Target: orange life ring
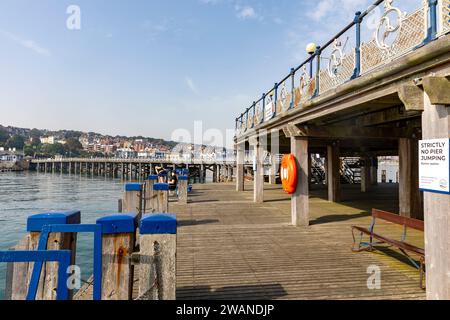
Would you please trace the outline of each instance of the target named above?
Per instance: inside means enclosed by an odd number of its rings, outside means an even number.
[[[283,156],[281,163],[280,173],[283,189],[287,194],[292,194],[296,191],[297,181],[297,167],[295,155],[289,154]]]

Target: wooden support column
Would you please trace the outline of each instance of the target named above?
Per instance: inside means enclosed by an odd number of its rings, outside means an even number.
[[[245,146],[245,142],[241,142],[241,143],[236,144],[237,153],[237,157],[236,166],[237,166],[236,171],[236,190],[239,191],[244,191],[244,166]]]
[[[151,211],[150,210],[150,206],[151,200],[153,198],[154,192],[153,187],[156,182],[157,184],[158,178],[158,176],[156,175],[150,174],[147,179],[145,183],[144,207],[144,211],[147,212]]]
[[[278,163],[276,155],[272,154],[270,156],[271,162],[270,160],[271,166],[270,164],[269,179],[269,184],[273,185],[276,184],[276,174],[278,170]]]
[[[423,212],[422,195],[419,189],[418,144],[418,141],[414,139],[400,138],[399,141],[399,212],[401,216],[419,219],[423,219]]]
[[[332,202],[340,202],[341,197],[340,174],[340,153],[339,146],[337,142],[327,146],[327,174],[328,196],[328,200]]]
[[[81,220],[81,216],[79,211],[66,211],[64,212],[48,212],[29,216],[27,221],[28,241],[28,250],[37,250],[39,243],[39,239],[43,225],[66,224],[79,224]],[[56,300],[56,293],[58,278],[58,262],[48,262],[43,264],[37,292],[36,296],[36,300]],[[47,250],[71,250],[71,265],[75,265],[76,251],[76,241],[77,235],[72,233],[50,233],[48,239],[47,246]],[[28,286],[33,269],[33,263],[30,263],[26,273],[24,269],[22,274],[15,274],[14,277],[18,277],[17,281],[21,281]],[[72,297],[73,291],[68,289],[69,297]]]
[[[264,167],[263,158],[264,150],[263,146],[260,141],[259,137],[254,143],[253,147],[254,147],[256,163],[256,170],[254,170],[254,203],[264,203]]]
[[[233,180],[233,166],[228,166],[228,175],[227,182],[232,182]]]
[[[370,181],[371,185],[378,185],[378,158],[375,156],[371,158],[370,177]]]
[[[361,183],[361,192],[365,193],[366,191],[367,193],[370,187],[370,158],[366,156],[365,157],[361,157]]]
[[[139,283],[138,300],[176,300],[176,278],[177,232],[177,223],[176,216],[172,214],[155,214],[153,215],[145,215],[140,223],[140,244]]]
[[[167,213],[168,211],[169,204],[168,200],[168,196],[169,188],[167,183],[155,183],[153,186],[153,193],[152,197],[149,202],[149,212],[152,213]]]
[[[97,224],[102,225],[102,300],[131,300],[133,289],[133,269],[131,258],[135,244],[135,235],[138,217],[136,213],[130,213],[128,214],[115,214],[104,217],[97,220]]]
[[[291,139],[291,153],[296,157],[298,172],[297,187],[295,193],[291,195],[291,209],[292,225],[297,226],[309,226],[309,179],[308,175],[309,171],[308,164],[308,158],[309,154],[308,149],[308,139],[304,137],[292,136]]]
[[[425,239],[426,269],[426,287],[428,299],[436,299],[446,300],[450,299],[450,195],[427,192],[424,192]],[[422,115],[422,139],[429,139],[450,138],[450,85],[448,79],[438,79],[431,77],[423,79],[424,95],[424,111]]]
[[[123,195],[122,206],[122,212],[127,213],[138,213],[138,220],[140,220],[142,213],[142,197],[143,185],[138,183],[125,183],[125,190]]]
[[[188,181],[189,177],[187,176],[179,176],[178,179],[178,203],[183,204],[187,204],[188,202]]]

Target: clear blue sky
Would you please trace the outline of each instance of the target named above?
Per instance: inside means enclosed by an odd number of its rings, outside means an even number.
[[[351,20],[356,10],[364,10],[372,0],[166,0],[162,1],[148,0],[121,1],[117,0],[0,0],[0,124],[27,127],[95,131],[106,134],[137,135],[170,138],[172,130],[179,128],[192,129],[194,120],[203,120],[203,129],[216,128],[223,130],[234,127],[234,117],[307,56],[303,47],[312,40],[319,43],[328,39]],[[66,28],[67,6],[75,4],[81,8],[81,30],[71,31]]]

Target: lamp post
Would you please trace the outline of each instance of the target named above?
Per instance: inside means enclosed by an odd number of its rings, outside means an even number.
[[[316,52],[317,48],[317,45],[314,43],[309,43],[306,47],[306,52],[312,57]],[[312,78],[313,70],[312,64],[313,60],[312,58],[311,58],[310,63],[309,73],[310,79]]]

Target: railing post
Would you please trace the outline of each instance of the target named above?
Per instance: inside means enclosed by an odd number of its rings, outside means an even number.
[[[168,195],[169,187],[167,183],[157,183],[153,185],[153,195],[151,199],[150,200],[150,213],[156,213],[154,212],[163,213],[167,213],[168,211]]]
[[[265,115],[265,99],[266,95],[264,92],[262,95],[262,117],[260,123],[260,124],[264,123]]]
[[[184,175],[178,177],[178,202],[181,204],[187,204],[188,202],[188,176]]]
[[[428,0],[428,15],[429,19],[427,19],[428,23],[427,34],[423,44],[425,44],[435,39],[436,39],[438,25],[437,27],[437,8],[438,0]]]
[[[290,105],[288,109],[294,108],[293,107],[295,102],[295,68],[291,68],[290,74],[291,76],[291,101]]]
[[[312,97],[315,97],[319,95],[320,73],[320,69],[321,47],[319,46],[317,46],[315,53],[315,54],[317,61],[316,66],[315,85],[315,89]]]
[[[355,14],[354,20],[356,32],[355,47],[355,68],[351,78],[352,79],[359,77],[361,70],[361,23],[362,21],[361,16],[361,12],[357,11]]]
[[[177,233],[177,223],[176,216],[172,214],[155,214],[153,215],[145,215],[142,219],[140,225],[140,239],[139,288],[139,296],[138,300],[176,300],[176,265]]]
[[[274,86],[274,99],[273,103],[274,107],[274,111],[272,117],[272,118],[276,117],[277,113],[277,106],[278,90],[278,83],[275,83]]]
[[[28,243],[26,247],[30,250],[37,250],[39,244],[39,240],[43,226],[47,225],[64,224],[79,224],[81,220],[81,216],[80,211],[68,211],[64,212],[50,212],[32,215],[28,217],[27,221]],[[36,296],[36,300],[56,300],[57,296],[58,268],[58,263],[54,262],[48,262],[43,265]],[[47,243],[47,250],[71,250],[71,265],[75,265],[76,251],[76,233],[50,233]],[[33,264],[23,264],[21,268],[14,269],[12,300],[23,300],[27,296],[17,296],[28,292],[28,286],[33,270]],[[15,291],[17,287],[21,285],[26,285],[26,290]],[[69,299],[71,299],[73,292],[68,289]]]
[[[102,293],[102,300],[131,300],[133,288],[133,270],[131,258],[135,244],[135,234],[137,223],[137,213],[131,213],[127,214],[114,214],[97,219],[97,224],[102,225]]]
[[[253,119],[252,120],[252,128],[256,127],[255,126],[256,110],[256,103],[257,102],[253,101],[252,108],[253,109],[252,114]]]

